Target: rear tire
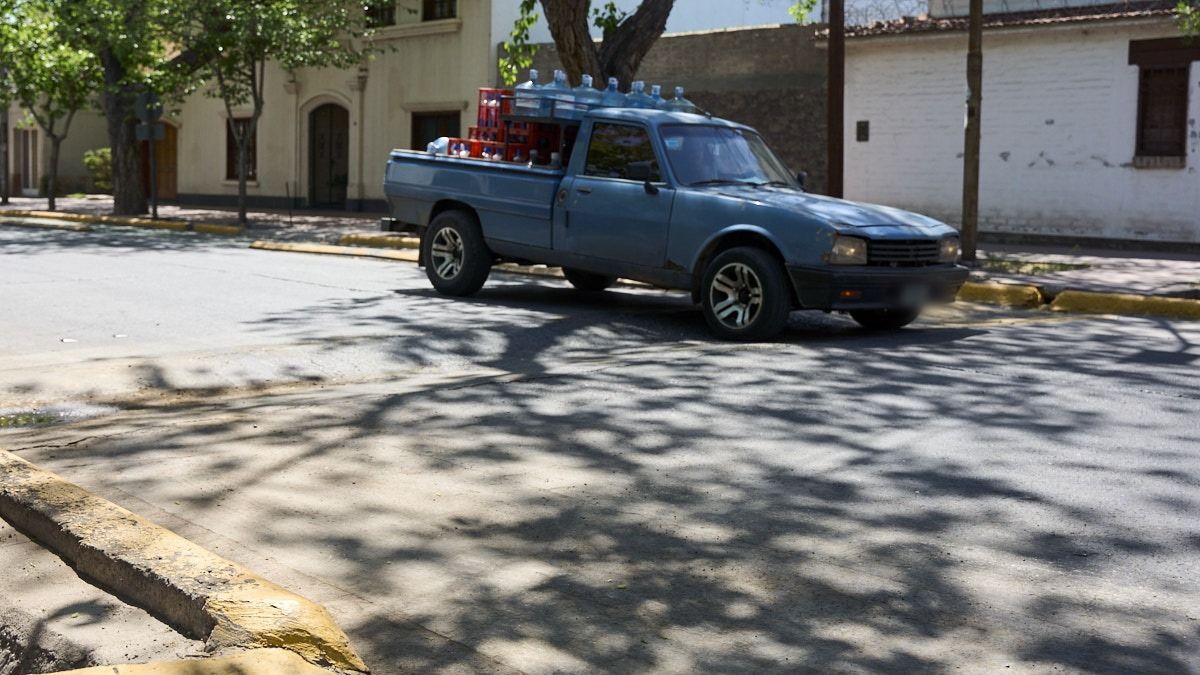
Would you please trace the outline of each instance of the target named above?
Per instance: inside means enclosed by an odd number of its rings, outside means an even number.
[[[563,268],[563,275],[575,288],[581,291],[594,292],[604,291],[613,285],[616,281],[618,277],[592,273],[570,268]]]
[[[452,297],[466,297],[474,294],[486,283],[495,257],[485,244],[478,222],[473,215],[465,211],[453,210],[441,213],[433,219],[422,240],[422,258],[425,264],[427,277],[438,292]]]
[[[759,341],[773,338],[785,328],[791,308],[791,291],[783,268],[773,256],[762,249],[750,247],[736,247],[721,253],[706,268],[701,287],[703,312],[710,329],[721,339],[736,341]]]
[[[916,320],[921,313],[921,309],[903,308],[894,309],[866,310],[850,311],[851,317],[865,329],[878,331],[895,330],[901,329]]]

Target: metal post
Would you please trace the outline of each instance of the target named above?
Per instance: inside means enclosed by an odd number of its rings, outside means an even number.
[[[983,57],[982,52],[982,0],[970,0],[969,38],[967,62],[967,73],[968,95],[966,106],[961,244],[963,262],[975,263],[977,245],[980,175],[982,74]]]
[[[155,135],[157,123],[150,123],[149,149],[150,197],[152,208],[152,219],[158,219],[157,186],[157,177],[155,143]]]
[[[829,18],[827,116],[827,179],[826,194],[839,198],[843,196],[844,110],[845,40],[844,15],[844,0],[829,0]]]

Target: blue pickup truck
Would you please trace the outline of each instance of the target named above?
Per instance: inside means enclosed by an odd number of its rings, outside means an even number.
[[[911,323],[928,303],[951,302],[969,273],[958,264],[959,242],[956,230],[931,218],[889,207],[861,204],[808,193],[752,128],[704,115],[643,109],[609,108],[589,111],[578,124],[575,143],[563,145],[561,167],[497,162],[402,150],[392,151],[385,176],[385,191],[393,221],[417,226],[422,238],[420,259],[434,288],[448,296],[470,296],[483,286],[493,265],[503,261],[561,266],[567,280],[581,291],[602,291],[623,277],[660,287],[690,291],[715,335],[729,340],[763,340],[781,332],[792,309],[846,312],[866,329],[896,329]]]

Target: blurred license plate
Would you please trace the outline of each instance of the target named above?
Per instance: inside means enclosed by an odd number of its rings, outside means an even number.
[[[920,306],[928,303],[931,297],[931,290],[929,286],[924,284],[912,284],[902,287],[900,295],[900,302],[902,306],[913,307]]]

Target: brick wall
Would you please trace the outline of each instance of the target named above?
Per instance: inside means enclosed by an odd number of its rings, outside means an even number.
[[[1192,64],[1190,79],[1189,150],[1184,169],[1139,169],[1133,167],[1137,110],[1138,68],[1128,65],[1129,41],[1177,35],[1170,21],[990,31],[985,34],[980,203],[981,232],[1200,243],[1200,141],[1195,130],[1200,113],[1200,64]],[[966,37],[957,34],[857,39],[848,41],[846,120],[846,193],[848,198],[909,208],[957,224],[961,207]],[[855,123],[861,120],[871,123],[868,142],[855,141]]]
[[[715,116],[746,124],[757,129],[792,170],[809,172],[809,188],[819,192],[825,187],[825,51],[817,48],[813,38],[814,28],[807,26],[783,26],[681,34],[662,38],[654,46],[641,66],[637,78],[647,80],[647,85],[663,84],[664,96],[671,97],[675,85],[685,86],[688,98]],[[556,48],[551,44],[542,46],[534,62],[546,81],[559,63]],[[622,90],[628,90],[628,83],[622,83]]]

